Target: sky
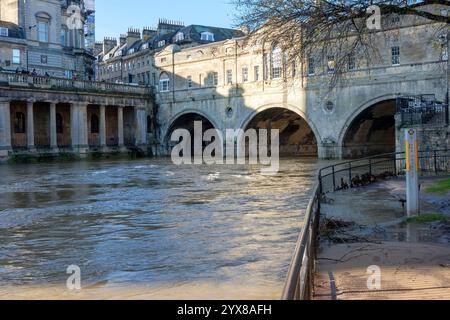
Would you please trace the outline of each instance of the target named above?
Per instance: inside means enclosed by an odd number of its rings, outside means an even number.
[[[117,37],[121,34],[127,31],[129,27],[138,28],[156,26],[159,18],[163,18],[171,20],[182,21],[185,25],[196,24],[221,27],[234,27],[234,5],[230,4],[231,0],[134,0],[96,0],[96,41],[101,41],[106,36]]]

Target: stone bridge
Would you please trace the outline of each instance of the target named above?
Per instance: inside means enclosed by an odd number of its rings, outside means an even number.
[[[174,129],[182,127],[189,129],[189,123],[196,119],[204,121],[205,127],[213,127],[225,132],[226,129],[269,128],[279,128],[281,133],[282,154],[313,156],[328,158],[357,157],[386,152],[394,152],[399,131],[395,122],[396,98],[405,95],[432,94],[438,101],[445,102],[447,93],[447,62],[431,62],[357,70],[351,78],[343,79],[333,90],[329,89],[327,76],[289,80],[264,81],[214,87],[199,88],[187,90],[174,88],[171,92],[157,94],[159,108],[158,118],[161,125],[159,134],[162,146],[161,152],[168,154],[173,143],[169,139]],[[174,76],[171,81],[179,82]]]
[[[36,154],[66,152],[81,154],[92,152],[118,152],[127,148],[141,148],[145,152],[153,135],[153,94],[149,88],[136,86],[83,81],[8,73],[0,73],[0,158],[5,159],[14,154]]]

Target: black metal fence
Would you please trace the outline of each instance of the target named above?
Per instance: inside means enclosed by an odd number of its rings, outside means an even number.
[[[319,188],[321,194],[368,185],[378,180],[382,180],[391,177],[401,176],[405,174],[406,167],[405,152],[397,153],[385,154],[357,160],[345,162],[341,163],[321,169],[319,173]],[[421,175],[429,175],[450,174],[450,149],[444,150],[423,151],[419,152],[420,168]]]
[[[449,107],[448,105],[437,102],[434,95],[423,95],[419,96],[410,96],[402,97],[397,99],[397,114],[400,114],[401,127],[408,126],[418,125],[425,126],[442,126],[449,125]]]
[[[300,234],[288,274],[282,296],[282,300],[311,300],[314,287],[315,262],[317,251],[320,216],[321,202],[325,193],[367,185],[380,179],[396,176],[403,175],[406,169],[405,153],[392,153],[341,163],[321,169],[319,173],[319,183],[314,187],[313,195],[307,208],[304,225]],[[419,153],[420,165],[420,171],[422,175],[450,174],[450,150],[437,150],[433,151],[423,151]]]

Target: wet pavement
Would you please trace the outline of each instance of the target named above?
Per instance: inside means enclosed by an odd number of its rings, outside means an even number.
[[[449,221],[423,222],[408,222],[406,212],[401,200],[405,198],[405,180],[399,178],[364,187],[328,194],[328,203],[322,205],[321,247],[318,254],[315,281],[314,299],[323,300],[357,300],[422,299],[450,299],[450,225]],[[421,215],[432,214],[441,214],[450,216],[450,194],[432,194],[425,191],[427,187],[442,178],[421,179]],[[378,286],[372,287],[374,274],[380,281]]]

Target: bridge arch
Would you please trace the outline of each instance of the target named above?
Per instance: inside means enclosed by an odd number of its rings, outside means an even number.
[[[194,109],[186,109],[177,113],[171,117],[162,131],[161,134],[162,141],[163,141],[166,148],[170,149],[170,145],[171,143],[170,139],[173,131],[177,129],[185,129],[191,132],[192,136],[194,121],[202,121],[203,127],[203,132],[209,129],[215,128],[220,130],[220,128],[217,124],[213,117],[206,113],[200,110]]]
[[[319,132],[313,122],[309,119],[304,111],[294,106],[284,104],[282,105],[270,104],[259,107],[246,116],[240,124],[239,128],[246,130],[250,128],[280,129],[280,155],[293,156],[319,156],[319,146],[321,139]]]
[[[395,151],[395,125],[396,99],[405,94],[387,94],[375,97],[369,100],[355,109],[347,119],[339,135],[338,142],[340,158],[355,158],[375,154],[393,152]]]

